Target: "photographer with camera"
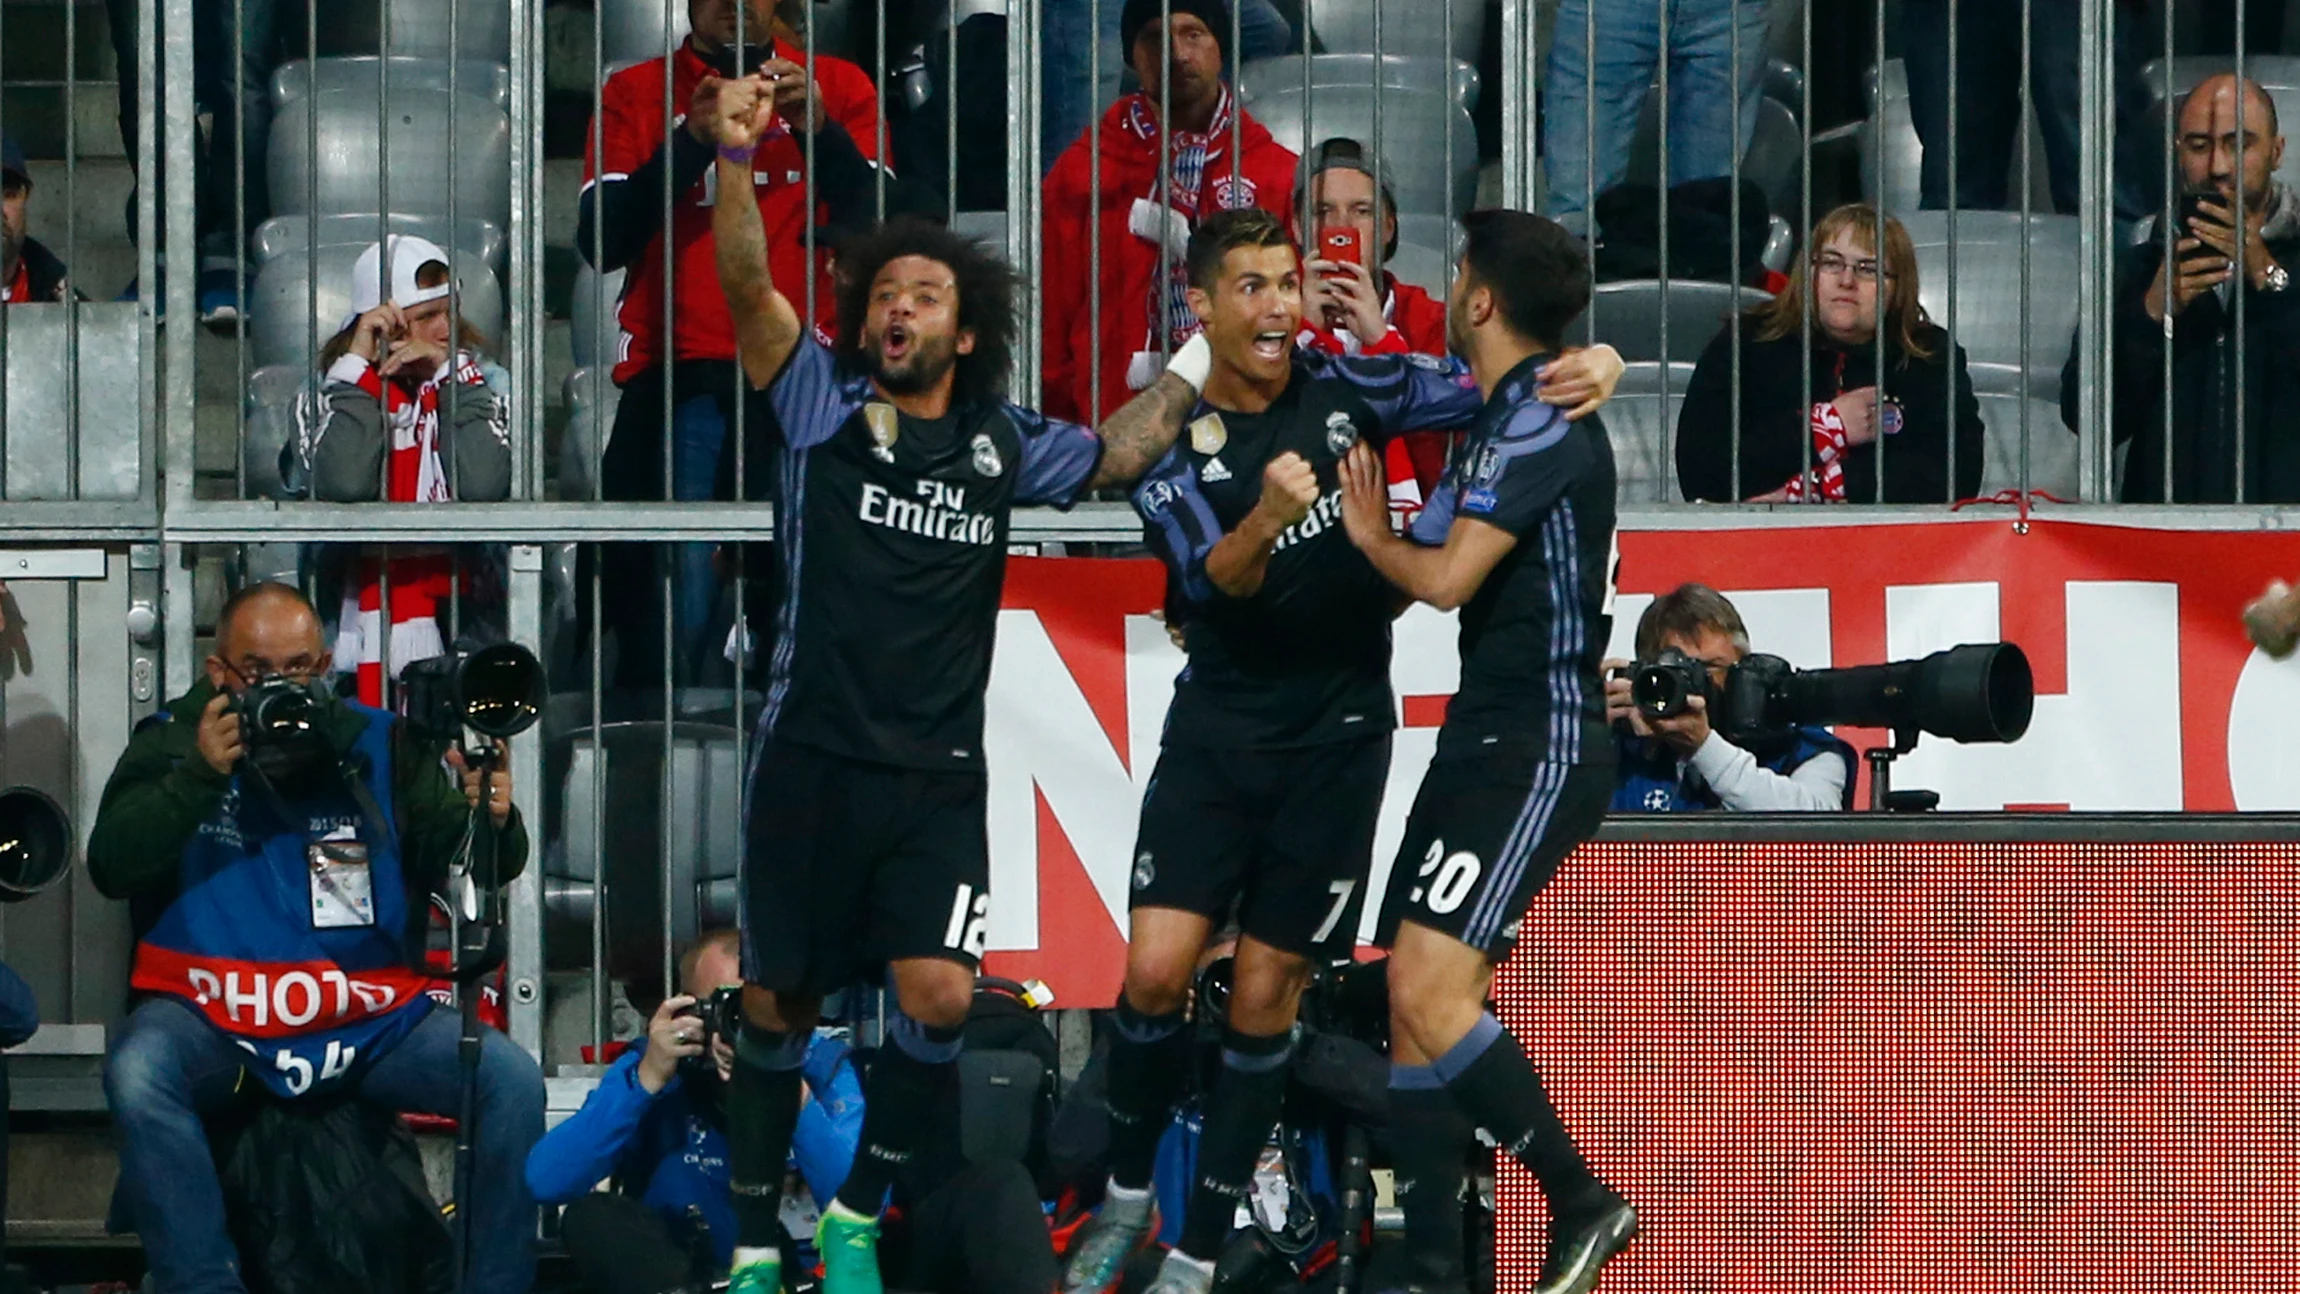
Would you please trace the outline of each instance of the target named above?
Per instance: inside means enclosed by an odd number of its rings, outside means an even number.
[[[564,1244],[585,1286],[602,1294],[654,1294],[705,1281],[727,1269],[736,1237],[725,1138],[724,1085],[732,1071],[737,992],[741,981],[737,931],[724,929],[706,934],[680,958],[680,994],[666,999],[649,1020],[647,1035],[613,1064],[578,1112],[544,1136],[527,1158],[526,1180],[538,1201],[567,1205],[562,1224]],[[845,1043],[828,1031],[816,1030],[802,1068],[810,1095],[794,1129],[790,1159],[816,1200],[829,1200],[851,1166],[861,1129],[862,1091]],[[611,1192],[593,1193],[601,1180],[611,1180]]]
[[[1705,585],[1690,582],[1655,600],[1641,617],[1636,634],[1637,665],[1616,659],[1605,662],[1607,711],[1620,745],[1619,777],[1611,807],[1613,812],[1730,811],[1837,811],[1851,808],[1854,761],[1852,748],[1821,727],[1788,728],[1758,751],[1742,748],[1712,727],[1711,703],[1750,650],[1747,628],[1729,599]],[[1642,706],[1639,683],[1647,684]]]
[[[177,1294],[244,1290],[204,1118],[231,1106],[251,1075],[277,1100],[351,1094],[394,1110],[456,1116],[465,1089],[456,1013],[433,1011],[420,959],[429,895],[469,851],[494,874],[470,878],[488,888],[517,875],[527,860],[527,835],[511,800],[511,771],[413,737],[391,714],[337,698],[326,686],[331,663],[314,609],[291,587],[261,583],[238,592],[222,607],[205,680],[138,729],[108,781],[86,853],[97,890],[130,903],[138,939],[132,983],[140,998],[115,1038],[104,1080],[119,1139],[121,1191],[159,1287]],[[476,1060],[476,1174],[465,1206],[475,1240],[463,1289],[475,1294],[521,1294],[533,1281],[534,1206],[521,1169],[543,1126],[544,1090],[537,1063],[507,1037],[486,1032]],[[476,830],[493,830],[494,849],[471,849]],[[489,787],[486,823],[473,821],[485,783]]]

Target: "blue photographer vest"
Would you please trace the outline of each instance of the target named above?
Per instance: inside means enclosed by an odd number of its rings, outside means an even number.
[[[255,1058],[249,1069],[280,1097],[299,1096],[337,1084],[405,1036],[429,1011],[428,976],[408,966],[403,938],[409,917],[392,797],[391,714],[346,702],[366,721],[352,754],[365,760],[361,776],[384,820],[368,821],[347,788],[297,798],[290,806],[303,820],[282,821],[280,804],[240,771],[215,812],[197,828],[182,851],[179,894],[137,948],[132,984],[137,990],[169,994],[191,1006]],[[365,884],[356,883],[352,859],[364,848]],[[328,865],[314,866],[321,849]]]
[[[1714,790],[1684,767],[1674,750],[1656,741],[1617,734],[1619,761],[1616,790],[1609,811],[1618,813],[1687,812],[1714,811],[1723,807]],[[1782,751],[1758,758],[1759,766],[1784,777],[1819,755],[1836,752],[1846,762],[1845,809],[1852,806],[1857,762],[1853,748],[1823,728],[1798,728],[1795,743]]]

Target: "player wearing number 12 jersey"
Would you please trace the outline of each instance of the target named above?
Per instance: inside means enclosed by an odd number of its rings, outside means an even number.
[[[748,760],[740,911],[746,993],[727,1108],[737,1235],[730,1294],[779,1292],[780,1183],[798,1111],[801,1064],[823,994],[884,963],[900,1008],[868,1079],[862,1145],[817,1234],[829,1294],[880,1294],[875,1217],[891,1184],[935,1127],[956,1117],[954,1068],[989,909],[982,716],[1012,505],[1070,503],[1090,488],[1129,481],[1170,447],[1205,369],[1186,346],[1166,375],[1093,433],[999,399],[1014,334],[1011,271],[971,241],[924,222],[897,222],[842,246],[837,347],[815,343],[773,281],[756,204],[720,203],[713,214],[716,255],[759,425],[774,427],[781,573],[765,704]],[[755,76],[724,84],[718,98],[721,184],[747,186],[753,148],[774,119],[772,87]]]
[[[1235,908],[1241,931],[1223,1037],[1223,1067],[1206,1103],[1193,1180],[1164,1187],[1187,1198],[1180,1236],[1148,1294],[1203,1294],[1284,1096],[1298,994],[1316,962],[1347,957],[1356,935],[1396,714],[1388,672],[1397,595],[1341,532],[1337,467],[1354,445],[1382,443],[1404,431],[1466,427],[1483,403],[1467,368],[1439,357],[1342,358],[1295,349],[1304,300],[1298,252],[1278,217],[1250,208],[1211,216],[1193,233],[1187,255],[1191,302],[1211,346],[1213,369],[1186,436],[1133,490],[1152,547],[1169,569],[1168,621],[1184,632],[1187,652],[1142,810],[1133,866],[1128,961],[1110,1057],[1111,1179],[1103,1209],[1072,1245],[1064,1281],[1070,1294],[1100,1294],[1114,1286],[1129,1256],[1154,1229],[1149,1186],[1154,1152],[1191,1061],[1182,1007],[1195,963],[1214,926]],[[1622,371],[1618,356],[1602,348],[1559,365],[1542,398],[1594,410]]]
[[[1611,797],[1615,746],[1606,724],[1600,661],[1609,634],[1614,573],[1615,471],[1608,439],[1595,419],[1570,423],[1534,399],[1534,376],[1590,295],[1583,250],[1559,225],[1521,212],[1473,214],[1447,318],[1451,348],[1467,360],[1487,401],[1464,446],[1406,539],[1392,534],[1379,464],[1361,448],[1343,466],[1345,525],[1352,540],[1393,584],[1419,600],[1460,609],[1461,676],[1387,887],[1378,938],[1391,948],[1391,1128],[1415,1287],[1459,1290],[1463,1282],[1459,1191],[1464,1149],[1479,1126],[1528,1166],[1542,1186],[1553,1224],[1538,1294],[1585,1294],[1635,1231],[1635,1211],[1589,1170],[1520,1046],[1483,1007],[1495,966],[1510,954],[1527,905],[1571,850],[1595,830]]]

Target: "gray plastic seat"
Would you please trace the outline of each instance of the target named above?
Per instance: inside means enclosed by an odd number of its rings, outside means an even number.
[[[1321,49],[1334,53],[1373,53],[1378,45],[1383,54],[1422,57],[1447,57],[1474,64],[1481,54],[1487,9],[1486,0],[1453,0],[1450,28],[1446,20],[1445,0],[1352,0],[1305,0],[1310,27]]]
[[[597,0],[601,26],[600,55],[603,65],[611,67],[661,57],[665,48],[665,24],[667,15],[671,32],[669,44],[674,47],[685,40],[690,30],[686,0]]]
[[[1455,101],[1466,110],[1475,110],[1483,83],[1472,61],[1391,52],[1381,57],[1382,85],[1385,92],[1403,90],[1426,94],[1435,83],[1448,86]],[[1322,122],[1325,104],[1323,92],[1335,90],[1363,90],[1369,93],[1374,80],[1374,56],[1369,53],[1322,53],[1309,58],[1310,88],[1319,95],[1318,112]],[[1295,54],[1247,62],[1238,72],[1242,95],[1249,106],[1258,96],[1290,94],[1298,100],[1302,90],[1304,58]]]
[[[1612,445],[1620,498],[1624,506],[1655,502],[1677,502],[1681,500],[1670,450],[1670,430],[1676,427],[1684,393],[1694,370],[1692,363],[1629,362],[1613,397],[1601,415]],[[1663,383],[1666,375],[1667,392],[1664,400]]]
[[[64,500],[129,501],[138,498],[142,459],[135,384],[142,373],[134,303],[79,303],[76,341],[66,315],[75,307],[58,304],[22,304],[6,307],[5,494],[5,501]],[[76,344],[76,419],[71,416],[71,390],[63,381]]]
[[[1886,178],[1882,199],[1889,215],[1915,211],[1921,203],[1922,146],[1913,124],[1903,59],[1894,58],[1871,70],[1866,79],[1872,123],[1882,116],[1882,169]],[[2026,127],[2030,136],[2030,189],[2032,210],[2051,211],[2046,154],[2032,113]],[[1880,167],[1878,132],[1867,124],[1858,129],[1863,194],[1875,201]],[[2020,143],[2015,140],[2008,165],[2012,199],[2017,210],[2019,189]],[[1968,163],[1960,156],[1959,171]]]
[[[569,374],[563,389],[569,417],[561,440],[559,460],[559,498],[570,500],[591,500],[596,484],[593,469],[594,458],[602,452],[614,422],[621,392],[602,368],[584,368]]]
[[[1668,323],[1667,356],[1662,353],[1663,290],[1660,281],[1624,281],[1598,285],[1588,309],[1568,332],[1571,344],[1589,344],[1593,327],[1595,340],[1614,346],[1626,361],[1656,361],[1664,358],[1683,363],[1696,362],[1733,310],[1752,308],[1772,299],[1761,290],[1720,283],[1672,279],[1667,283],[1666,314]]]
[[[355,3],[339,3],[320,5],[316,13],[321,52],[358,55],[386,52],[398,57],[449,58],[451,42],[456,57],[508,64],[510,49],[510,7],[505,0],[363,0]],[[382,51],[382,14],[388,8],[390,50]]]
[[[317,93],[308,92],[307,63],[297,62],[281,69],[274,82],[275,117],[268,152],[268,179],[273,210],[284,214],[377,211],[448,215],[452,185],[456,217],[484,219],[508,228],[510,205],[508,78],[498,66],[466,63],[451,96],[444,63],[407,59],[390,59],[387,101],[379,112],[378,59],[318,60]],[[448,140],[451,128],[455,138],[452,178]]]
[[[578,264],[569,311],[571,349],[575,366],[579,369],[601,363],[615,352],[619,335],[618,306],[628,271],[618,270],[602,275],[585,263]]]
[[[2079,497],[2080,439],[2063,423],[2058,397],[2058,376],[2061,356],[2053,359],[2051,393],[2040,393],[2036,378],[2025,381],[2016,366],[1973,363],[1969,373],[1984,424],[1984,467],[1980,491],[1983,496],[2018,488],[2022,409],[2027,409],[2030,458],[2029,488],[2074,501]]]
[[[2032,395],[2057,401],[2059,373],[2076,323],[2079,257],[2077,217],[2032,216],[2025,230],[2018,212],[1957,212],[1955,337],[1973,364],[2019,366],[2023,333],[2021,266],[2025,255],[2031,276],[2026,321]],[[1948,217],[1946,212],[1907,212],[1899,216],[1914,245],[1920,269],[1920,301],[1936,323],[1948,326]]]
[[[294,404],[311,371],[301,365],[280,363],[257,368],[250,375],[245,404],[245,426],[241,449],[248,498],[285,498],[287,493],[279,468],[281,452],[295,436]]]
[[[1375,130],[1374,90],[1366,83],[1313,90],[1314,112],[1308,123],[1315,135],[1310,144],[1339,135],[1369,144],[1395,190],[1400,214],[1460,215],[1468,210],[1475,197],[1478,161],[1475,128],[1468,111],[1444,94],[1431,92],[1426,76],[1418,86],[1382,89],[1379,132]],[[1305,106],[1297,70],[1291,81],[1279,74],[1246,92],[1247,109],[1283,145],[1299,153],[1304,149]],[[1450,119],[1454,146],[1450,173],[1444,142]]]
[[[313,259],[304,246],[310,225],[302,221],[269,220],[258,234],[259,261],[250,295],[249,345],[254,364],[309,367],[319,348],[340,329],[350,308],[350,277],[353,264],[375,241],[379,223],[373,214],[322,221],[319,226],[317,316],[311,315],[311,274]],[[482,222],[467,222],[457,252],[457,273],[462,289],[460,312],[465,321],[485,335],[499,356],[507,342],[504,301],[499,279],[487,262],[500,256],[501,238]],[[403,228],[395,217],[393,230]]]

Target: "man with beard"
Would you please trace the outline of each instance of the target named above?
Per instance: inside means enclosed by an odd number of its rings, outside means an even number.
[[[19,145],[11,138],[0,136],[0,303],[63,302],[69,292],[66,266],[50,249],[28,236],[28,206],[33,186],[27,162]]]
[[[1615,755],[1600,670],[1614,599],[1616,477],[1609,441],[1596,419],[1570,422],[1535,398],[1536,378],[1590,295],[1583,247],[1554,222],[1524,213],[1486,210],[1465,220],[1466,245],[1448,307],[1449,347],[1467,361],[1486,402],[1453,466],[1405,538],[1393,533],[1378,459],[1359,445],[1342,466],[1343,520],[1351,540],[1386,579],[1413,598],[1460,612],[1461,674],[1389,879],[1376,941],[1390,947],[1391,1131],[1415,1289],[1462,1290],[1461,1165],[1477,1127],[1533,1172],[1551,1211],[1550,1246],[1538,1294],[1588,1294],[1606,1261],[1635,1234],[1636,1213],[1586,1165],[1526,1055],[1486,1008],[1494,968],[1511,953],[1530,900],[1601,820],[1613,791]]]
[[[1316,963],[1346,959],[1354,944],[1396,719],[1388,672],[1395,593],[1340,532],[1337,467],[1354,446],[1471,422],[1483,402],[1466,368],[1429,356],[1344,358],[1296,347],[1305,308],[1301,260],[1281,218],[1253,207],[1210,215],[1189,240],[1190,299],[1214,363],[1188,434],[1137,486],[1132,498],[1169,573],[1169,623],[1181,627],[1190,661],[1177,686],[1137,834],[1126,980],[1116,1008],[1110,1063],[1111,1178],[1104,1208],[1071,1248],[1064,1289],[1099,1294],[1114,1287],[1131,1253],[1155,1230],[1150,1183],[1153,1158],[1192,1059],[1184,1003],[1201,947],[1235,906],[1240,928],[1218,1080],[1209,1097],[1181,1234],[1150,1294],[1203,1294],[1283,1101],[1299,997]],[[1543,399],[1584,414],[1601,405],[1623,367],[1609,347],[1544,369]]]
[[[730,1088],[730,1142],[737,1222],[732,1294],[761,1294],[779,1287],[778,1194],[807,1041],[826,991],[848,986],[863,969],[886,965],[900,1009],[869,1078],[861,1151],[818,1231],[830,1294],[879,1294],[875,1218],[893,1178],[939,1123],[955,1116],[955,1065],[989,913],[982,716],[1012,507],[1019,503],[1070,504],[1091,488],[1131,481],[1168,450],[1209,369],[1204,341],[1185,346],[1158,381],[1096,432],[1002,402],[1014,331],[1011,271],[976,243],[924,221],[900,220],[842,245],[836,349],[815,342],[770,272],[763,226],[752,203],[720,203],[713,213],[717,260],[759,424],[776,428],[779,586],[766,700],[748,762],[742,912],[745,1019]],[[728,82],[717,97],[722,181],[740,183],[773,117],[772,87],[757,77]]]

